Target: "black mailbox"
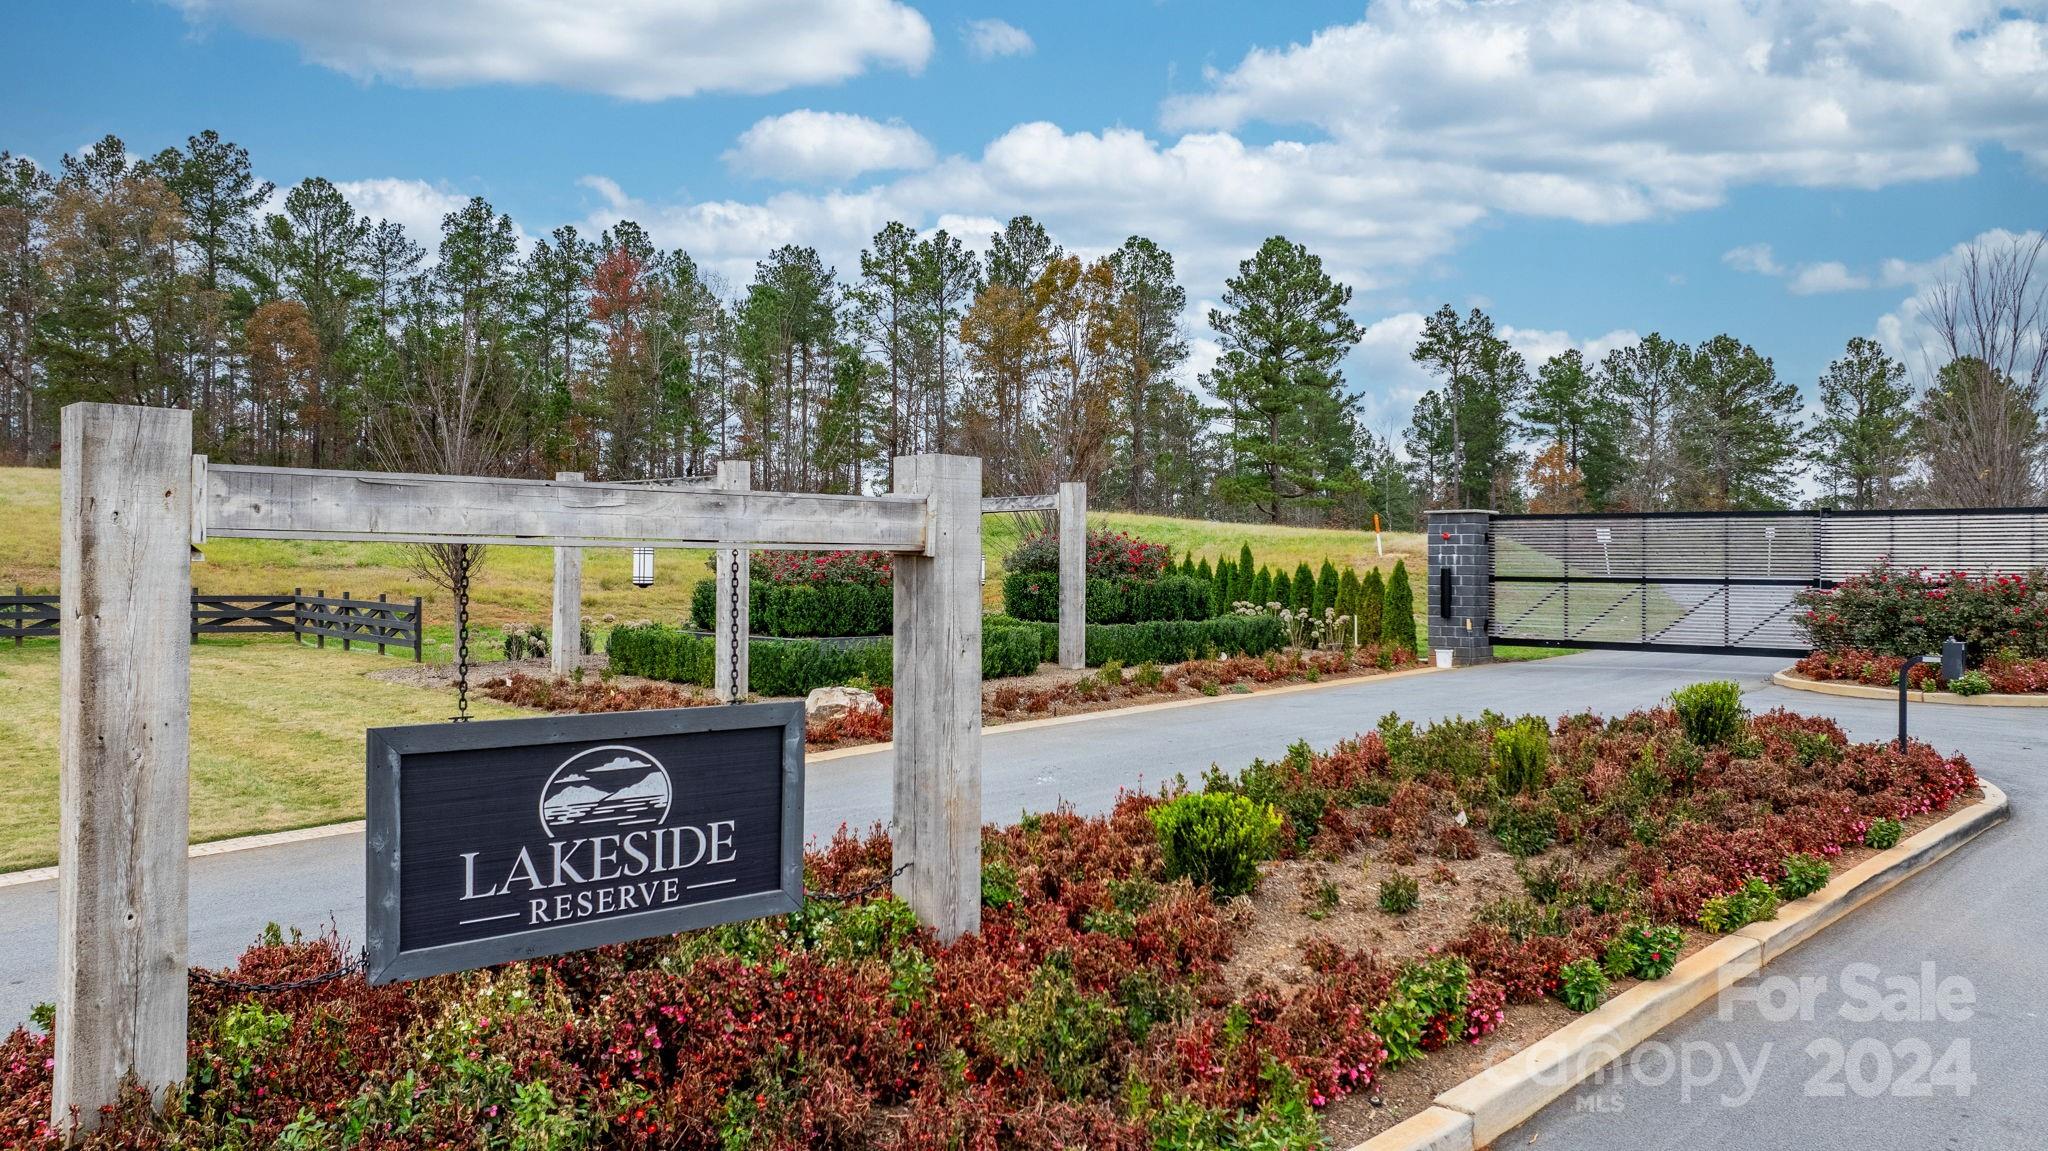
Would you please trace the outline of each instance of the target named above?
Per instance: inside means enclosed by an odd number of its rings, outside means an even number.
[[[1961,640],[1950,638],[1943,643],[1941,660],[1943,680],[1952,682],[1962,677],[1965,673],[1965,646]]]

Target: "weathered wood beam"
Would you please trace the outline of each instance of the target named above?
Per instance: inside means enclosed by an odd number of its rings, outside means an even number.
[[[61,415],[60,654],[58,969],[51,1125],[60,1132],[99,1126],[102,1107],[116,1104],[131,1081],[158,1094],[187,1075],[187,880],[191,502],[194,491],[189,411],[81,403],[66,407]]]
[[[946,943],[979,928],[981,868],[981,725],[980,458],[921,454],[895,459],[895,491],[930,498],[933,526],[931,555],[899,557],[894,566],[894,756],[892,840],[895,865],[909,865],[893,880],[893,891]]]
[[[214,464],[207,469],[207,537],[599,547],[604,546],[713,547],[742,539],[758,549],[859,549],[921,554],[926,549],[927,507],[924,499],[899,495],[869,497],[664,488],[614,484],[250,467]]]
[[[980,502],[980,511],[984,514],[1055,511],[1056,507],[1056,495],[1030,495],[1028,496],[983,497]]]

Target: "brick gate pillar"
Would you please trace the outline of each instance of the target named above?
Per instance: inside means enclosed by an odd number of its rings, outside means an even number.
[[[1490,510],[1432,510],[1427,515],[1428,601],[1428,642],[1433,650],[1450,650],[1455,666],[1486,662],[1493,657],[1489,633],[1492,579],[1494,567],[1490,536]]]

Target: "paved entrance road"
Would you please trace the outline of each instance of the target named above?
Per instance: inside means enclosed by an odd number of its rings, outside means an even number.
[[[1942,748],[1960,750],[2013,797],[2013,819],[1782,961],[1769,974],[1826,976],[1831,990],[1816,997],[1815,1020],[1771,1023],[1747,1007],[1724,1023],[1708,1007],[1659,1037],[1678,1054],[1685,1043],[1718,1045],[1724,1073],[1710,1086],[1686,1088],[1679,1074],[1653,1087],[1660,1064],[1646,1063],[1643,1077],[1574,1092],[1502,1144],[1653,1150],[1718,1145],[1826,1148],[2039,1147],[2048,1142],[2048,1089],[2039,1075],[2048,1058],[2036,998],[2048,983],[2048,915],[2038,894],[2048,876],[2048,834],[2029,812],[2048,792],[2039,753],[2048,743],[2048,713],[1926,705],[1914,709],[1915,732]],[[1737,678],[1755,710],[1781,706],[1836,716],[1857,739],[1885,738],[1894,728],[1892,705],[1785,691],[1767,683],[1782,660],[1669,654],[1591,653],[1556,659],[1267,696],[1227,697],[1208,705],[991,734],[984,746],[984,812],[993,821],[1067,802],[1086,812],[1105,809],[1120,789],[1219,763],[1233,769],[1302,737],[1319,747],[1370,728],[1388,710],[1419,719],[1491,709],[1506,713],[1619,712],[1654,703],[1682,684],[1710,678]],[[195,963],[226,963],[271,920],[312,929],[333,921],[347,937],[361,938],[362,865],[361,837],[347,836],[192,861],[191,944]],[[1932,1097],[1858,1097],[1878,1081],[1877,1054],[1865,1043],[1857,1078],[1835,1075],[1846,1096],[1810,1100],[1805,1085],[1825,1064],[1806,1053],[1810,1042],[1834,1040],[1847,1049],[1865,1038],[1893,1043],[1923,1039],[1938,1058],[1955,1039],[1967,1039],[1977,1085],[1966,1099],[1939,1088]],[[1853,962],[1876,964],[1880,976],[1918,976],[1923,960],[1970,981],[1978,1000],[1969,1021],[1853,1024],[1840,1018],[1842,969]],[[55,885],[46,883],[0,891],[0,1020],[21,1019],[35,1002],[53,997]],[[822,838],[843,822],[860,827],[889,815],[890,764],[887,752],[817,763],[809,772],[807,831]],[[1723,1106],[1717,1098],[1741,1092],[1727,1052],[1731,1042],[1751,1073],[1768,1043],[1758,1088],[1742,1106]],[[1915,1053],[1907,1046],[1885,1084],[1897,1084]],[[1712,1069],[1702,1046],[1694,1048],[1695,1079]]]

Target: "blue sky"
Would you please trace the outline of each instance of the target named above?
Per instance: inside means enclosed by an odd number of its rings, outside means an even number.
[[[845,272],[882,220],[951,227],[980,243],[993,220],[1028,211],[1081,252],[1105,251],[1136,230],[1158,238],[1179,257],[1199,359],[1210,353],[1200,312],[1239,258],[1274,231],[1308,243],[1351,284],[1368,338],[1346,367],[1378,427],[1398,428],[1424,381],[1405,360],[1421,315],[1443,302],[1484,305],[1534,358],[1574,344],[1596,352],[1651,329],[1692,341],[1725,330],[1750,341],[1805,387],[1850,336],[1877,334],[1918,366],[1913,301],[1955,246],[1997,229],[2021,233],[2048,225],[2048,11],[1972,0],[1758,0],[1527,0],[1521,3],[1194,3],[1187,0],[951,4],[906,0],[597,0],[557,6],[531,0],[153,0],[65,3],[14,3],[0,48],[0,146],[48,164],[109,132],[148,152],[209,126],[250,149],[260,174],[284,185],[315,173],[339,181],[362,208],[427,232],[453,202],[482,193],[533,236],[565,222],[591,230],[628,215],[742,285],[753,262],[779,242],[810,242]]]

